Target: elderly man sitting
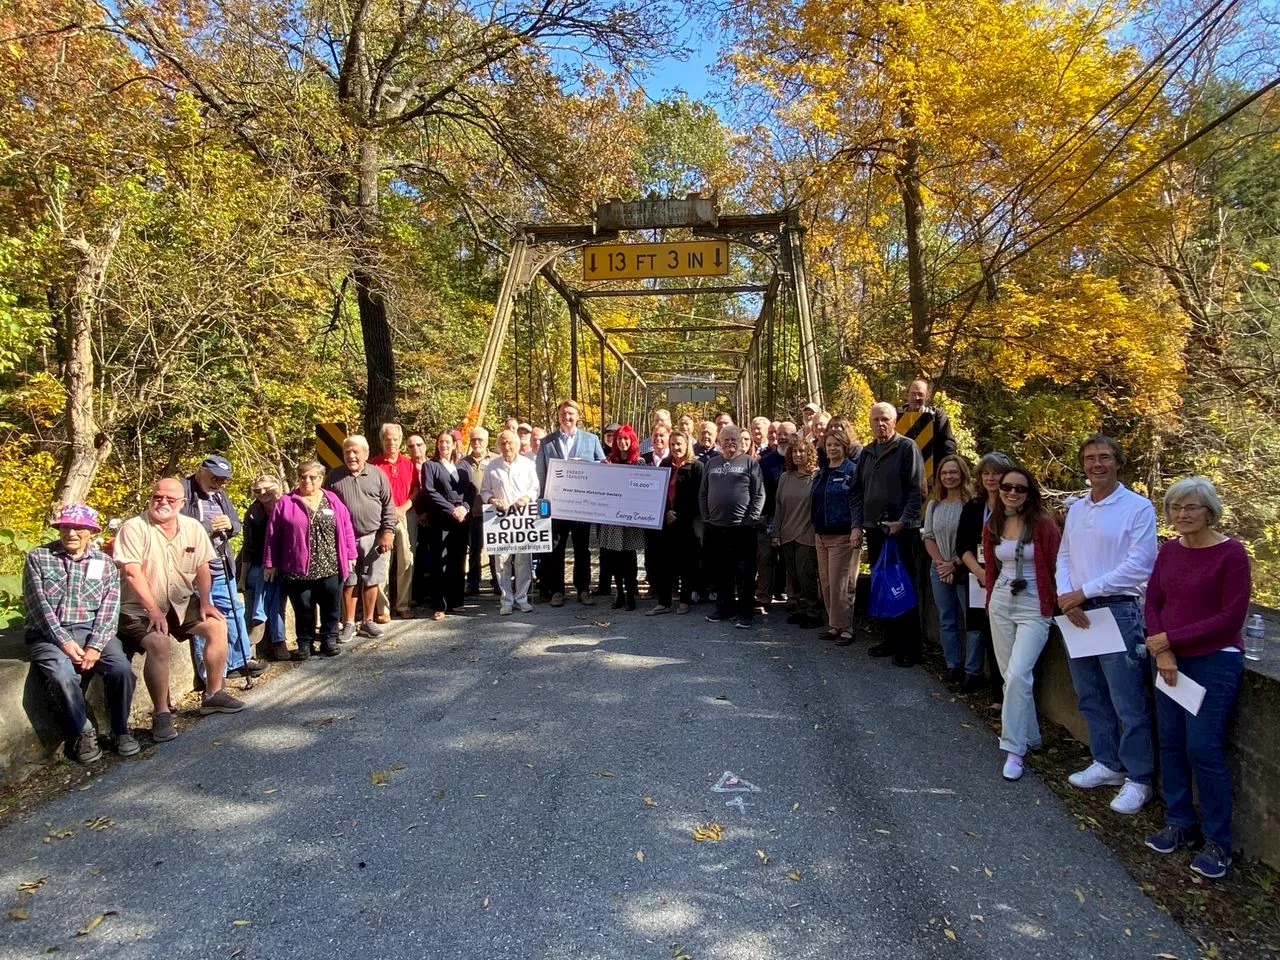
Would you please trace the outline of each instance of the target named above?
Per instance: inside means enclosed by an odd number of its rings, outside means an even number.
[[[199,522],[181,513],[185,498],[181,481],[168,477],[155,483],[145,510],[119,527],[112,556],[124,579],[118,633],[125,653],[131,658],[135,653],[145,653],[143,677],[153,704],[152,737],[159,742],[177,737],[170,707],[169,670],[170,637],[183,642],[199,636],[204,642],[204,657],[207,670],[200,714],[240,712],[245,704],[225,691],[223,681],[228,651],[226,620],[213,604],[210,564],[218,562],[209,535]]]
[[[121,757],[134,756],[141,750],[127,724],[136,682],[116,634],[120,594],[119,578],[112,562],[93,542],[93,535],[101,530],[97,512],[80,503],[64,507],[52,525],[59,530],[59,539],[31,550],[26,557],[23,580],[27,644],[32,667],[39,676],[66,735],[67,751],[82,763],[92,763],[102,756],[96,731],[88,721],[84,690],[94,675],[102,676],[114,748]]]

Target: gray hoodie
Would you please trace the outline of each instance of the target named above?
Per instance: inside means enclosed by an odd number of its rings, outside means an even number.
[[[720,454],[713,455],[705,465],[699,496],[700,511],[705,524],[723,527],[755,524],[762,514],[766,495],[763,477],[758,462],[744,452],[727,462]]]

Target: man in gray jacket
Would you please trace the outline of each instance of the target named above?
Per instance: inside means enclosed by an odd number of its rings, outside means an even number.
[[[718,437],[720,452],[710,458],[705,467],[699,495],[700,511],[705,524],[704,551],[718,595],[716,611],[705,618],[712,623],[737,616],[735,627],[746,629],[753,624],[754,597],[756,573],[756,540],[755,525],[761,516],[765,502],[765,485],[758,462],[742,451],[739,428],[730,424],[721,429]]]
[[[853,488],[851,544],[856,548],[862,547],[864,535],[869,560],[873,569],[887,538],[896,541],[901,559],[913,577],[918,565],[924,472],[922,456],[916,443],[895,432],[897,413],[893,405],[882,402],[871,407],[870,417],[873,442],[863,447],[857,459],[856,480]],[[907,667],[922,661],[919,615],[915,608],[884,623],[886,639],[869,650],[871,656],[893,656],[895,664]]]

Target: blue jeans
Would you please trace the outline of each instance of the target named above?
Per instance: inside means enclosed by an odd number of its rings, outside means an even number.
[[[1192,773],[1198,788],[1205,838],[1220,845],[1227,850],[1231,850],[1232,783],[1225,757],[1227,726],[1236,701],[1244,669],[1243,654],[1218,652],[1202,656],[1178,658],[1178,670],[1207,689],[1198,715],[1193,716],[1167,696],[1157,693],[1156,707],[1161,765],[1161,785],[1166,807],[1166,823],[1172,826],[1194,828],[1197,822],[1192,800]]]
[[[1069,665],[1080,711],[1088,724],[1091,754],[1094,760],[1138,783],[1151,784],[1154,773],[1153,724],[1147,698],[1149,678],[1146,657],[1137,650],[1145,641],[1143,622],[1137,600],[1126,600],[1103,604],[1095,601],[1086,601],[1085,610],[1105,605],[1111,610],[1126,644],[1126,652],[1070,659]]]
[[[226,578],[220,575],[212,577],[211,596],[213,604],[226,618],[228,651],[226,668],[229,672],[243,667],[248,660],[252,659],[248,629],[245,625],[243,603],[238,599],[232,606],[232,595],[238,590],[234,578],[228,583]],[[204,660],[204,639],[193,634],[190,640],[194,665],[198,675],[202,680],[207,678]]]
[[[252,601],[248,608],[248,619],[250,623],[265,623],[266,638],[273,644],[285,644],[284,602],[285,598],[279,577],[267,583],[263,578],[263,567],[254,565],[247,570],[245,583],[246,593],[246,601],[251,594]]]
[[[28,651],[33,669],[38,675],[67,740],[72,741],[83,733],[87,715],[84,692],[94,676],[102,676],[112,736],[119,736],[129,732],[128,721],[136,681],[129,662],[124,653],[119,639],[113,636],[106,644],[99,659],[88,674],[78,672],[68,656],[56,645],[45,640],[28,640]]]
[[[938,612],[940,641],[948,668],[958,668],[963,658],[965,673],[969,676],[981,676],[983,672],[983,648],[978,631],[966,631],[968,608],[968,578],[960,571],[955,572],[952,584],[945,584],[940,579],[935,566],[930,561],[929,574],[934,602]]]

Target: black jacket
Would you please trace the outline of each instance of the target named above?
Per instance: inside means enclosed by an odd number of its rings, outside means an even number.
[[[430,525],[445,528],[459,525],[452,515],[453,508],[460,505],[466,507],[470,513],[477,490],[469,464],[464,459],[455,464],[457,475],[456,480],[443,463],[432,458],[422,465],[420,481],[421,488],[416,504],[430,518]]]
[[[691,527],[699,515],[699,493],[702,483],[704,464],[696,459],[684,464],[676,470],[675,490],[672,507],[676,514],[675,526]]]
[[[977,557],[981,546],[986,505],[986,496],[981,496],[967,502],[962,509],[957,530],[955,546],[956,557],[962,558],[966,552],[971,552]]]
[[[240,517],[227,494],[221,489],[216,489],[210,492],[203,492],[195,481],[195,474],[182,480],[185,500],[181,513],[201,523],[209,534],[216,553],[232,562],[232,569],[234,574],[234,560],[229,547],[229,541],[241,533],[242,526]],[[202,510],[202,504],[215,501],[221,510],[231,520],[231,529],[227,532],[216,535],[212,533],[211,516],[205,516],[206,511]],[[223,572],[221,558],[218,563],[211,565],[211,570],[215,576],[221,576]]]

